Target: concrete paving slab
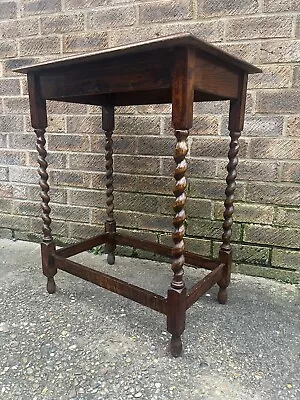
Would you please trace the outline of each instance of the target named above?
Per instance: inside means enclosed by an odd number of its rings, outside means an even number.
[[[151,310],[63,272],[59,271],[57,277],[58,292],[53,295],[46,294],[45,281],[40,269],[40,250],[38,244],[19,241],[15,242],[3,239],[0,244],[0,398],[4,400],[121,400],[126,399],[167,400],[171,399],[208,400],[253,400],[300,399],[300,346],[299,287],[265,279],[233,274],[228,305],[222,306],[216,302],[217,287],[213,288],[188,311],[186,331],[183,336],[184,354],[180,359],[173,359],[166,350],[169,339],[164,316]],[[84,254],[74,257],[79,261],[165,295],[171,276],[169,264],[117,256],[116,266],[108,266],[103,255]],[[186,277],[189,286],[202,275],[204,271],[186,268]]]

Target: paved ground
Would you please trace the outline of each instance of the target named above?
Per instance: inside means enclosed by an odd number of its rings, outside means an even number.
[[[0,399],[5,400],[69,400],[73,399],[100,400],[146,399],[151,400],[187,399],[192,400],[257,400],[300,399],[300,356],[299,287],[268,280],[238,275],[233,276],[228,306],[221,306],[215,301],[216,287],[200,300],[189,310],[184,338],[185,351],[183,357],[173,360],[166,351],[169,336],[165,331],[165,319],[162,315],[114,294],[62,272],[57,275],[58,292],[54,295],[48,295],[45,290],[45,279],[40,272],[39,245],[27,242],[0,240]],[[128,277],[130,281],[164,294],[170,279],[169,265],[139,259],[117,258],[116,267],[107,266],[102,255],[82,254],[79,258],[90,266]],[[192,284],[202,272],[186,268],[187,283]]]

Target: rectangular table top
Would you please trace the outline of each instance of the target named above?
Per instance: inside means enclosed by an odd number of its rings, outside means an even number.
[[[39,72],[47,70],[59,69],[96,61],[100,61],[122,56],[125,55],[156,51],[157,50],[168,49],[176,47],[190,47],[218,58],[224,62],[236,67],[250,74],[261,72],[260,69],[212,45],[201,39],[197,38],[191,34],[187,33],[178,34],[167,36],[145,41],[107,49],[96,52],[68,57],[36,64],[26,67],[22,67],[14,70],[14,72],[24,73]]]

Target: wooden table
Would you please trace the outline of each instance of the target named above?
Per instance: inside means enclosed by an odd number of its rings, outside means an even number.
[[[232,257],[231,234],[238,149],[238,141],[243,125],[248,74],[261,72],[259,69],[224,52],[189,34],[181,34],[125,46],[34,65],[16,70],[27,74],[32,125],[37,136],[37,146],[42,204],[43,240],[41,245],[43,274],[47,277],[47,291],[54,294],[56,288],[53,275],[60,269],[167,315],[167,328],[171,335],[170,351],[175,356],[179,356],[182,350],[181,335],[184,331],[186,310],[201,296],[217,282],[219,286],[218,301],[223,304],[227,301],[227,289],[230,280]],[[113,176],[113,152],[114,106],[127,105],[156,104],[158,103],[172,103],[172,120],[176,142],[174,151],[175,171],[173,233],[173,247],[134,238],[118,233],[114,217]],[[46,100],[50,100],[97,105],[102,106],[102,127],[106,136],[105,155],[106,176],[107,216],[103,233],[74,245],[57,250],[52,236],[48,190],[49,192],[45,143],[45,130],[47,126]],[[230,100],[229,125],[230,143],[223,228],[222,242],[218,259],[208,259],[197,254],[185,251],[184,244],[185,223],[186,181],[185,174],[187,170],[186,154],[188,150],[187,139],[193,120],[193,102]],[[109,265],[114,263],[116,245],[130,246],[171,257],[173,276],[166,298],[70,260],[69,257],[105,243]],[[212,271],[187,292],[183,277],[183,267],[185,263]]]

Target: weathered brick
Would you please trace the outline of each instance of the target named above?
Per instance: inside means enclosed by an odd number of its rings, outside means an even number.
[[[270,206],[260,205],[256,204],[234,203],[234,212],[233,217],[234,221],[239,222],[253,223],[266,224],[272,224],[274,218],[275,212],[274,207]],[[214,206],[214,218],[223,220],[224,204],[217,201]]]
[[[286,162],[288,163],[284,163],[282,167],[282,181],[293,182],[300,183],[300,163],[296,163]]]
[[[242,160],[240,160],[238,164],[237,171],[237,176],[239,180],[255,181],[257,180],[270,181],[270,182],[278,180],[278,166],[276,162],[266,161]],[[217,177],[225,179],[227,172],[226,167],[227,161],[220,161],[218,164],[218,170]]]
[[[10,183],[4,182],[0,182],[0,196],[1,198],[5,198],[12,197],[13,195],[13,185]],[[1,222],[1,218],[0,220]]]
[[[66,222],[58,221],[54,220],[52,220],[51,225],[52,233],[54,237],[55,240],[57,236],[64,236],[64,242],[65,244],[65,239],[68,235],[68,225]],[[32,231],[37,233],[42,232],[42,222],[40,218],[33,218],[31,223]]]
[[[6,2],[1,2],[1,9],[0,16],[0,20],[3,20],[15,18],[17,17],[17,3],[14,1],[4,1]]]
[[[261,226],[256,224],[254,225],[246,225],[244,235],[244,241],[247,242],[262,244],[268,244],[274,246],[282,246],[299,249],[300,245],[300,230],[293,228],[294,229],[282,228],[277,228],[269,226]]]
[[[77,31],[84,31],[84,13],[78,13],[76,14],[63,14],[47,16],[41,18],[41,30],[42,34],[50,34],[67,33]]]
[[[4,106],[4,110],[7,115],[12,114],[25,114],[29,113],[29,101],[27,97],[13,97],[11,98],[4,98],[3,101]]]
[[[294,62],[298,62],[300,58],[300,41],[294,40],[276,40],[272,41],[264,41],[261,46],[261,51],[260,58],[262,63],[281,63],[285,62],[287,63]]]
[[[20,95],[20,83],[19,79],[0,79],[0,96],[7,96]]]
[[[8,181],[8,167],[0,167],[0,181]]]
[[[293,226],[299,228],[300,228],[300,209],[292,208],[278,208],[275,223],[278,225],[291,227]]]
[[[205,115],[210,114],[217,115],[221,114],[225,114],[227,115],[229,111],[229,101],[213,101],[208,102],[197,102],[193,104],[194,112],[195,115],[199,114],[199,115],[203,114]]]
[[[68,9],[88,8],[94,8],[105,5],[109,4],[109,1],[107,0],[65,0],[65,7],[68,11]]]
[[[212,202],[208,200],[187,198],[189,199],[186,203],[186,212],[188,217],[202,218],[206,218],[210,219],[212,214]],[[159,208],[160,213],[169,215],[170,217],[174,215],[173,205],[174,203],[174,196],[161,196],[158,198]]]
[[[244,136],[257,136],[262,137],[267,136],[271,137],[272,136],[281,136],[283,129],[283,116],[273,116],[257,115],[253,116],[248,114],[245,119],[244,128],[242,134]],[[227,123],[228,119],[227,116],[222,118],[222,127],[221,131],[227,134],[226,130],[227,128]]]
[[[62,169],[66,168],[67,162],[67,158],[66,154],[59,152],[53,152],[49,151],[51,152],[47,152],[47,156],[46,159],[49,165],[49,168]],[[36,166],[38,165],[37,160],[38,155],[37,151],[31,151],[29,152],[28,153],[28,165],[31,166]]]
[[[209,140],[205,138],[198,137],[193,139],[191,148],[190,153],[192,157],[222,157],[227,158],[227,155],[229,147],[230,140],[229,138],[225,138],[211,137]],[[246,154],[247,144],[242,138],[239,142],[240,143],[239,156],[244,158]]]
[[[219,118],[215,116],[201,116],[195,115],[193,119],[193,126],[190,130],[190,132],[189,132],[191,136],[196,135],[214,135],[219,133],[219,127],[220,123],[219,122]],[[172,126],[171,119],[169,116],[168,118],[164,118],[164,129],[163,133],[166,135],[171,135],[175,132]]]
[[[210,252],[211,246],[211,242],[210,240],[191,238],[186,236],[184,239],[185,247],[186,251],[194,252],[203,256],[210,256],[211,250]],[[171,234],[167,235],[168,234],[163,234],[158,237],[160,237],[159,242],[168,246],[174,247],[173,246],[173,242]]]
[[[13,185],[13,198],[16,199],[22,199],[27,200],[28,198],[28,190],[31,185],[27,184],[29,183],[18,182],[14,182]],[[34,186],[33,184],[32,186]]]
[[[158,135],[160,132],[160,117],[155,117],[127,116],[121,115],[123,116],[116,116],[115,123],[115,127],[114,134],[131,135],[143,135],[141,134],[150,135]]]
[[[190,235],[204,238],[221,239],[223,231],[222,227],[222,223],[219,221],[209,221],[211,220],[196,218],[198,219],[188,218],[187,221],[187,234]],[[232,236],[232,240],[239,240],[241,233],[241,227],[237,224],[233,224]]]
[[[271,183],[248,183],[246,190],[246,201],[254,202],[259,203],[265,203],[292,206],[300,206],[300,195],[299,186],[295,185],[293,186],[291,185]]]
[[[28,168],[21,166],[9,166],[9,180],[12,182],[32,183],[36,183],[38,179],[38,175],[37,170],[36,168]]]
[[[67,201],[67,191],[68,190],[54,187],[51,186],[49,191],[50,203],[61,203],[65,204]],[[41,191],[40,185],[38,185],[38,178],[36,181],[36,185],[28,185],[27,189],[26,200],[41,201],[40,199],[40,195]]]
[[[62,203],[64,204],[67,203],[67,190],[65,189],[52,187],[52,184],[49,191],[50,203]],[[41,190],[39,185],[37,183],[36,185],[32,185],[28,186],[26,200],[31,200],[35,201],[40,200],[40,194]],[[38,183],[38,180],[35,182]]]
[[[61,4],[61,0],[50,0],[52,1],[44,0],[27,0],[24,4],[24,13],[30,15],[34,15],[44,13],[49,13],[61,11],[62,7]]]
[[[140,105],[136,106],[136,108],[129,109],[129,112],[135,113],[135,111],[140,114],[161,114],[171,114],[172,110],[172,105],[170,104],[153,104],[149,105]],[[122,113],[126,113],[126,109],[130,108],[129,107],[125,107],[120,110]]]
[[[124,136],[118,135],[113,138],[113,150],[115,154],[128,154],[132,155],[136,153],[137,143],[137,136]],[[102,153],[104,154],[105,150],[105,137],[102,133],[102,135],[91,135],[91,149],[93,152]]]
[[[272,265],[276,267],[287,268],[289,269],[300,270],[300,262],[299,264],[300,256],[300,251],[285,250],[281,249],[274,248],[272,252]]]
[[[89,174],[80,172],[68,171],[54,170],[49,173],[52,184],[62,186],[88,187],[89,187],[90,181],[91,179]]]
[[[0,148],[6,148],[8,143],[8,133],[0,133]]]
[[[4,239],[13,239],[13,231],[11,229],[7,228],[1,228],[0,226],[0,238],[2,239],[6,238]],[[1,221],[0,224],[1,226]]]
[[[134,6],[127,6],[123,7],[112,7],[90,12],[87,13],[87,28],[91,30],[102,30],[111,29],[119,27],[130,26],[134,25],[136,22],[136,12]]]
[[[42,36],[44,37],[20,39],[20,56],[27,56],[38,55],[36,56],[45,55],[56,54],[60,53],[60,38],[57,36]]]
[[[278,139],[258,138],[254,138],[250,140],[249,147],[249,154],[250,158],[275,159],[294,159],[298,160],[300,157],[300,139]]]
[[[77,189],[73,190],[72,189],[68,190],[68,203],[72,205],[85,206],[89,207],[104,208],[106,207],[106,196],[105,191],[97,190],[83,190]]]
[[[188,169],[187,174],[188,178],[211,178],[215,177],[216,171],[216,161],[212,159],[205,159],[191,158],[189,157],[187,161],[188,165]],[[162,175],[173,176],[175,169],[176,164],[173,157],[162,158]]]
[[[0,198],[0,208],[1,212],[10,214],[11,212],[12,214],[12,207],[13,203],[12,199],[8,198]],[[0,224],[1,226],[1,221]]]
[[[80,151],[89,151],[90,147],[89,135],[70,135],[62,134],[60,135],[56,134],[52,134],[48,136],[48,143],[49,149],[56,151],[68,151],[73,152]]]
[[[102,124],[101,117],[99,116],[69,116],[71,117],[67,117],[67,132],[70,133],[101,133],[102,135]]]
[[[139,191],[147,193],[162,194],[168,194],[172,193],[173,186],[173,182],[168,178],[156,176],[134,175],[120,174],[116,174],[114,180],[114,186],[116,190],[131,192],[135,192]],[[93,177],[93,187],[102,187],[103,189],[104,183],[103,179],[98,175]]]
[[[5,39],[18,38],[23,37],[34,36],[39,34],[39,26],[38,19],[29,19],[23,20],[13,20],[7,21],[0,23],[0,32],[2,32],[2,38]]]
[[[299,15],[298,15],[296,23],[296,33],[295,31],[296,38],[300,38],[300,19]],[[299,8],[300,10],[300,7]]]
[[[228,21],[225,32],[225,37],[228,39],[235,40],[250,39],[273,38],[278,37],[283,38],[291,36],[293,19],[292,17],[274,16],[269,16],[265,17],[245,18],[239,18]]]
[[[0,226],[3,228],[15,229],[26,230],[30,231],[31,221],[31,219],[26,217],[27,216],[21,216],[6,214],[0,214]]]
[[[287,118],[286,135],[289,136],[295,136],[300,137],[300,115],[295,115],[297,116],[290,116]]]
[[[49,114],[64,114],[68,115],[69,114],[73,115],[80,114],[86,114],[87,110],[87,106],[85,104],[73,103],[62,102],[54,101],[47,101],[47,109]]]
[[[286,88],[290,86],[292,70],[292,66],[280,65],[263,65],[261,74],[253,74],[249,75],[249,79],[248,86],[249,89],[258,88]]]
[[[15,41],[5,41],[1,40],[0,43],[0,58],[10,57],[14,57],[17,56],[17,45]]]
[[[160,164],[159,158],[141,156],[137,156],[127,155],[128,156],[114,155],[114,171],[117,173],[122,172],[120,173],[135,174],[155,175],[159,174]]]
[[[158,213],[159,201],[158,197],[155,195],[151,195],[143,193],[127,193],[115,191],[114,198],[115,196],[115,210],[122,210],[135,211],[145,213]]]
[[[218,2],[213,2],[209,0],[197,0],[198,8],[198,17],[215,17],[219,16],[222,17],[230,15],[236,15],[243,14],[241,15],[250,14],[257,14],[259,6],[258,0],[247,0],[242,2],[239,0],[225,0]]]
[[[299,88],[300,86],[300,68],[299,66],[295,66],[293,72],[293,81],[292,86],[295,87]]]
[[[257,111],[263,113],[285,113],[289,114],[294,113],[298,113],[299,111],[300,96],[300,92],[296,90],[291,90],[287,91],[283,90],[276,90],[278,91],[257,92]]]
[[[110,32],[110,45],[113,46],[131,43],[168,35],[182,32],[183,25],[173,24],[162,24],[153,26],[128,28],[115,30]],[[219,42],[223,39],[224,25],[223,21],[201,21],[197,22],[188,22],[184,24],[184,30],[204,39],[210,42]]]
[[[176,141],[174,137],[163,137],[141,136],[137,138],[137,153],[142,155],[165,156],[172,155],[174,151]]]
[[[104,226],[94,225],[79,223],[70,222],[68,225],[69,229],[68,236],[72,238],[80,239],[84,239],[92,237],[100,234],[104,232]]]
[[[178,0],[169,0],[159,3],[156,2],[152,3],[148,3],[139,5],[139,19],[140,23],[146,23],[165,22],[181,20],[185,20],[192,19],[193,15],[192,2],[190,1]]]
[[[288,11],[292,10],[295,11],[295,8],[292,8],[292,2],[289,0],[263,0],[263,11],[266,12],[275,12]]]
[[[68,53],[77,52],[81,52],[94,51],[104,49],[108,46],[107,33],[103,32],[99,32],[101,33],[79,34],[65,35],[63,38],[63,51]]]
[[[256,41],[254,42],[246,42],[219,44],[218,45],[222,50],[226,51],[235,56],[244,59],[248,62],[257,64],[260,50],[260,45],[261,44]]]
[[[95,154],[84,154],[80,153],[76,154],[76,153],[70,156],[69,164],[69,168],[72,169],[77,170],[98,171],[104,171],[105,167],[105,160],[103,155]]]
[[[225,192],[226,184],[224,181],[216,180],[205,180],[190,178],[188,181],[188,192],[189,196],[202,198],[209,199],[221,199],[225,198]],[[244,200],[245,183],[238,182],[237,187],[235,191],[235,200]]]
[[[66,221],[85,222],[89,222],[90,216],[89,218],[90,211],[89,213],[89,208],[78,207],[76,206],[66,205],[56,204],[56,203],[51,205],[51,213],[53,217],[53,219],[57,219]]]
[[[25,152],[21,151],[17,151],[4,149],[0,149],[0,164],[9,165],[25,165],[26,161],[26,156]]]
[[[10,133],[9,136],[9,147],[12,149],[27,149],[31,150],[35,149],[36,143],[36,137],[32,134],[21,133],[19,134]]]
[[[41,214],[41,207],[39,202],[19,201],[15,200],[13,203],[13,211],[15,214],[28,216],[32,216],[39,217]]]
[[[239,263],[256,264],[261,266],[268,265],[269,259],[269,255],[270,249],[266,247],[254,246],[249,245],[232,243],[233,256],[233,260]],[[217,258],[220,248],[221,242],[214,242],[213,247],[213,256]]]
[[[39,60],[39,58],[34,57],[23,57],[21,58],[8,58],[3,61],[3,67],[4,75],[7,76],[11,76],[16,77],[16,72],[12,72],[13,69],[26,66],[28,65],[37,63]],[[22,77],[24,76],[20,74],[21,78]],[[26,86],[27,84],[27,79],[26,81]]]
[[[23,118],[22,116],[2,115],[4,116],[0,116],[0,132],[14,132],[19,131],[19,132],[23,130]]]

